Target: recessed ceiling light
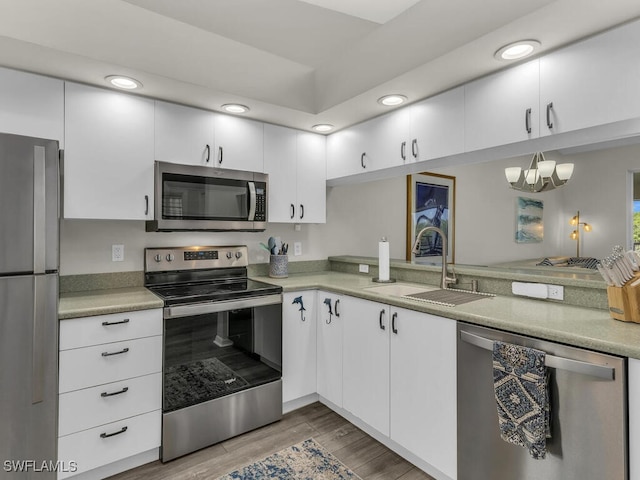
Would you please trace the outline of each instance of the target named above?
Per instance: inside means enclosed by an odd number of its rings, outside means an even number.
[[[378,99],[378,103],[387,106],[394,106],[399,105],[407,101],[407,97],[403,95],[397,94],[389,94],[391,95],[386,95]]]
[[[221,106],[226,112],[238,114],[249,112],[250,108],[244,105],[238,104],[225,104]]]
[[[142,83],[137,80],[133,78],[119,75],[112,75],[105,77],[105,80],[115,87],[122,89],[131,90],[135,89],[142,88]]]
[[[505,60],[507,61],[520,59],[529,56],[539,49],[541,45],[539,41],[535,40],[521,40],[504,46],[495,52],[494,57],[499,60]]]
[[[326,132],[331,131],[334,127],[333,125],[329,124],[318,124],[313,126],[312,125],[312,129],[318,132]]]

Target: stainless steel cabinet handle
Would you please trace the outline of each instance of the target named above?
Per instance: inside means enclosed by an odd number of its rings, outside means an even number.
[[[223,148],[221,145],[219,148],[218,163],[221,164],[222,164],[223,160]]]
[[[110,322],[107,321],[103,322],[102,323],[103,326],[108,326],[115,325],[126,324],[130,322],[130,319],[127,318],[120,321]]]
[[[211,145],[207,144],[205,150],[206,148],[206,157],[205,159],[206,163],[209,163],[210,159],[210,146]]]
[[[102,355],[104,357],[122,354],[127,353],[129,350],[129,348],[125,348],[121,350],[116,352],[102,352],[101,356]]]
[[[367,152],[363,152],[361,155],[361,165],[363,169],[366,169],[366,164],[365,166],[364,160],[366,153]]]
[[[551,111],[553,108],[553,102],[551,102],[547,104],[546,109],[546,122],[549,129],[553,129],[553,123],[551,120]]]
[[[387,329],[383,323],[383,316],[385,312],[385,310],[384,309],[380,311],[379,320],[379,328],[383,330]]]
[[[551,355],[545,355],[545,365],[548,367],[565,370],[608,380],[614,380],[614,376],[615,368],[586,362],[559,357]],[[462,331],[460,333],[460,339],[465,342],[483,349],[493,351],[493,341],[477,335]]]
[[[127,425],[126,427],[125,425],[122,429],[116,432],[108,434],[106,433],[101,433],[100,436],[102,439],[107,438],[115,436],[123,433],[127,431],[128,429]]]
[[[413,139],[412,142],[412,154],[415,159],[417,159],[418,155],[417,140],[418,139]]]
[[[401,157],[404,162],[406,159],[406,141],[403,141],[401,144]]]
[[[528,134],[532,133],[531,122],[531,116],[532,108],[527,108],[525,114],[525,127],[526,131]]]
[[[103,392],[101,393],[101,397],[109,397],[119,395],[127,392],[128,391],[128,387],[124,387],[124,388],[118,391],[109,393],[105,392]]]
[[[395,334],[399,333],[398,332],[398,330],[396,328],[395,323],[398,315],[397,312],[393,312],[395,313],[392,316],[392,332]]]

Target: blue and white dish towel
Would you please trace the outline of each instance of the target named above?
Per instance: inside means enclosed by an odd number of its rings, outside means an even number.
[[[526,448],[534,459],[544,459],[546,454],[546,439],[551,437],[550,428],[549,376],[545,363],[545,353],[536,349],[495,341],[493,345],[493,374],[495,398],[497,406],[500,434],[502,439],[510,443]]]

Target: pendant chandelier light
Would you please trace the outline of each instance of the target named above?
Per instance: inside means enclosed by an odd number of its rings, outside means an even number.
[[[535,193],[552,190],[564,184],[570,179],[573,172],[574,164],[572,163],[557,164],[552,160],[546,160],[542,152],[538,152],[533,155],[529,168],[524,170],[519,167],[509,167],[505,168],[505,175],[511,187],[516,190]]]

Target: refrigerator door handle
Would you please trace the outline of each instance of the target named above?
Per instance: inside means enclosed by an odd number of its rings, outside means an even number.
[[[45,147],[41,146],[34,146],[34,165],[33,188],[33,248],[34,260],[33,271],[35,275],[45,273],[46,267],[46,219],[45,154]]]
[[[45,358],[44,353],[45,349],[44,342],[44,323],[46,315],[46,301],[47,297],[46,288],[46,277],[42,276],[33,276],[33,297],[34,301],[33,310],[32,359],[32,404],[41,403],[44,399],[45,367]]]

